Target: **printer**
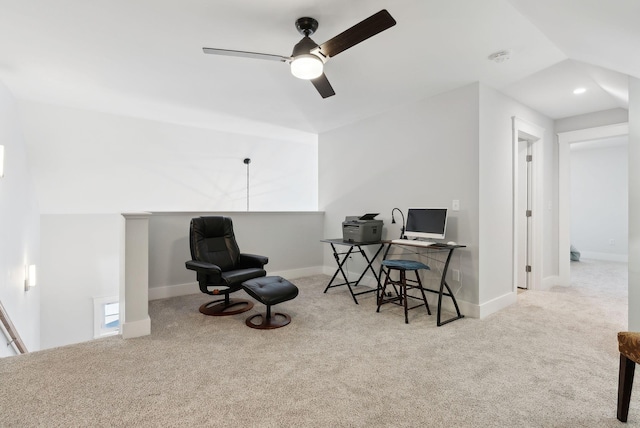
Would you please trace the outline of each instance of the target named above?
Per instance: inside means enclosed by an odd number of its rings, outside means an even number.
[[[361,216],[346,216],[345,220],[342,224],[343,234],[343,240],[347,242],[363,243],[376,242],[381,240],[383,221],[381,220],[374,220],[378,213],[371,213]]]

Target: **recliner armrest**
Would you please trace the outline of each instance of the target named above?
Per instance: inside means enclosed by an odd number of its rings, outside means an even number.
[[[218,293],[208,291],[207,285],[209,281],[217,284],[221,284],[221,270],[219,266],[211,263],[193,260],[185,262],[186,269],[197,271],[197,279],[201,292],[212,295]]]
[[[210,263],[195,260],[191,260],[184,263],[187,269],[197,271],[198,273],[209,274],[221,274],[221,269],[217,265]]]
[[[239,265],[244,268],[248,267],[263,268],[264,265],[268,263],[268,257],[264,256],[244,253],[241,253],[239,257]]]

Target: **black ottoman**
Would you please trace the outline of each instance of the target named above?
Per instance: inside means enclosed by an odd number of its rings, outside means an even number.
[[[266,315],[258,314],[252,316],[246,319],[246,325],[253,328],[262,329],[272,329],[282,327],[288,325],[291,320],[289,315],[282,313],[274,313],[272,318],[271,310],[271,306],[295,298],[298,294],[298,288],[293,284],[279,276],[266,276],[248,280],[241,285],[248,294],[258,301],[266,305]],[[261,317],[261,323],[257,324],[253,322],[253,318]]]

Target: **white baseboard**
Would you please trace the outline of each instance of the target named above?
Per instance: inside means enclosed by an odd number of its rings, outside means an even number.
[[[326,275],[332,276],[335,272],[337,268],[334,266],[323,266],[322,269],[322,273]]]
[[[458,299],[456,299],[461,314],[466,317],[475,318],[480,318],[480,306]],[[442,305],[442,310],[448,312],[455,314],[455,307],[451,299],[447,296],[443,296]],[[359,284],[373,288],[377,287],[377,282],[373,275],[369,274],[363,277]],[[435,293],[427,293],[427,299],[434,315],[437,308],[437,303],[438,295]],[[332,276],[336,272],[336,267],[332,266],[324,266],[323,269],[324,274]],[[353,272],[348,272],[348,278],[351,279],[356,280],[361,273]],[[335,279],[336,283],[341,283],[345,280],[340,275]]]
[[[148,297],[149,301],[154,300],[182,296],[186,295],[195,294],[200,292],[199,286],[197,282],[193,282],[184,284],[172,285],[157,287],[150,287],[148,291]]]
[[[507,307],[517,302],[517,292],[510,292],[484,303],[477,306],[478,310],[478,318],[482,319]]]
[[[190,283],[164,286],[154,287],[150,287],[148,293],[148,300],[154,300],[176,297],[187,295],[200,293],[199,284],[195,281]],[[323,267],[318,266],[314,267],[296,269],[270,272],[266,272],[268,276],[280,276],[288,279],[292,279],[321,274],[323,273]]]
[[[269,270],[267,273],[268,276],[280,276],[287,279],[293,279],[322,274],[323,274],[324,270],[322,266],[317,266],[311,267],[278,271],[270,272]]]
[[[479,305],[457,299],[458,306],[462,315],[466,318],[480,318],[480,310]],[[443,311],[449,312],[455,315],[455,307],[449,297],[443,297],[443,301],[442,306]],[[446,315],[442,318],[445,319]],[[437,299],[435,304],[437,305]],[[437,306],[433,306],[436,308],[437,310]]]
[[[561,281],[560,277],[556,275],[557,276],[550,276],[543,279],[541,285],[540,290],[547,290],[554,286],[559,285],[561,285]]]
[[[591,259],[607,261],[624,262],[628,262],[628,254],[622,254],[608,253],[585,251],[581,251],[581,258],[587,259]]]
[[[151,325],[149,316],[146,316],[146,318],[137,321],[129,322],[125,322],[122,326],[122,335],[124,339],[126,339],[144,336],[150,335],[151,331]]]
[[[517,293],[511,292],[480,305],[460,300],[457,301],[459,307],[461,312],[465,317],[476,318],[483,318],[504,308],[516,302],[517,297]],[[154,300],[199,293],[199,288],[197,282],[191,283],[149,288],[149,300]],[[281,271],[268,272],[268,276],[281,276],[288,279],[292,279],[321,274],[332,276],[337,269],[333,266],[318,266],[314,267]],[[443,310],[449,312],[455,312],[455,308],[450,298],[444,297],[442,304]],[[366,275],[362,280],[360,284],[371,287],[376,287],[377,283],[375,279],[372,275]],[[428,298],[430,306],[435,309],[437,304],[437,294],[429,293]],[[543,286],[548,287],[557,283],[558,277],[549,277],[545,278]],[[360,274],[353,272],[349,272],[347,277],[357,279]],[[336,281],[343,282],[344,278],[336,278]],[[125,324],[123,327],[123,337],[124,334]]]

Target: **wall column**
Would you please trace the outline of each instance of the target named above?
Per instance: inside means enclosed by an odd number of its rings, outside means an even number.
[[[629,175],[629,197],[629,238],[628,261],[628,330],[633,331],[640,331],[640,169],[638,165],[640,161],[640,79],[629,77],[629,139],[628,143]]]
[[[124,290],[121,289],[120,300],[122,327],[122,335],[125,339],[143,336],[150,334],[150,320],[148,312],[148,290],[149,282],[148,277],[149,255],[149,223],[150,213],[127,213],[121,215],[125,218],[124,257]]]

